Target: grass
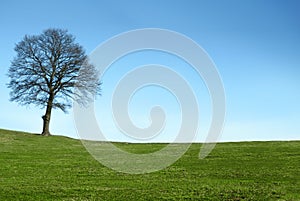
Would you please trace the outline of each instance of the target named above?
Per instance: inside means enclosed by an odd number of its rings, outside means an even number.
[[[37,135],[0,129],[0,200],[139,200],[300,200],[300,141],[280,142],[255,142],[219,143],[207,158],[202,160],[198,159],[198,154],[201,144],[193,144],[185,155],[171,166],[161,171],[147,174],[133,175],[116,172],[101,165],[89,154],[78,140],[58,136],[44,137]],[[118,144],[118,146],[135,153],[144,153],[148,150],[156,151],[162,148],[162,144]]]

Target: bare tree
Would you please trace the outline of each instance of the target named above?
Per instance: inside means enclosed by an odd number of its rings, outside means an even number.
[[[84,104],[91,98],[100,93],[100,84],[96,68],[88,62],[85,52],[79,44],[75,42],[75,37],[68,33],[67,30],[55,29],[47,29],[42,34],[30,36],[26,35],[20,43],[16,44],[15,49],[17,55],[13,60],[9,69],[8,75],[10,79],[8,86],[11,90],[10,95],[10,100],[15,101],[22,105],[26,105],[33,104],[42,108],[46,108],[45,114],[42,116],[43,122],[43,128],[42,135],[50,136],[49,127],[52,109],[60,108],[64,113],[71,106],[72,100],[77,100]]]

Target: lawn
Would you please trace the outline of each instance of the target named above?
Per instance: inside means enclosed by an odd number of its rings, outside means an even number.
[[[102,165],[87,152],[79,140],[58,136],[45,137],[21,132],[0,130],[0,200],[139,200],[300,200],[300,141],[268,142],[249,142],[219,143],[206,159],[198,159],[199,150],[202,144],[193,144],[185,155],[170,167],[157,172],[138,175],[133,175],[116,172]],[[160,149],[163,144],[121,144],[116,145],[128,151],[139,153]]]

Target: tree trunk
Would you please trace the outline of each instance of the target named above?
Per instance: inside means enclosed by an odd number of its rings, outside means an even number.
[[[43,128],[42,135],[45,136],[49,136],[51,135],[49,129],[50,122],[51,116],[52,107],[53,99],[53,95],[50,95],[48,101],[46,109],[45,115],[42,116],[43,122]]]

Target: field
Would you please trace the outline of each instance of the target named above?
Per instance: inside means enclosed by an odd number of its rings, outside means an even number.
[[[163,170],[149,174],[133,175],[116,172],[98,163],[85,149],[80,141],[58,136],[44,137],[37,135],[0,129],[0,200],[127,200],[300,200],[300,141],[280,142],[253,142],[219,143],[207,158],[200,160],[198,155],[201,144],[193,144],[185,155],[171,166]],[[134,152],[143,152],[160,149],[161,144],[117,144],[125,149]]]

